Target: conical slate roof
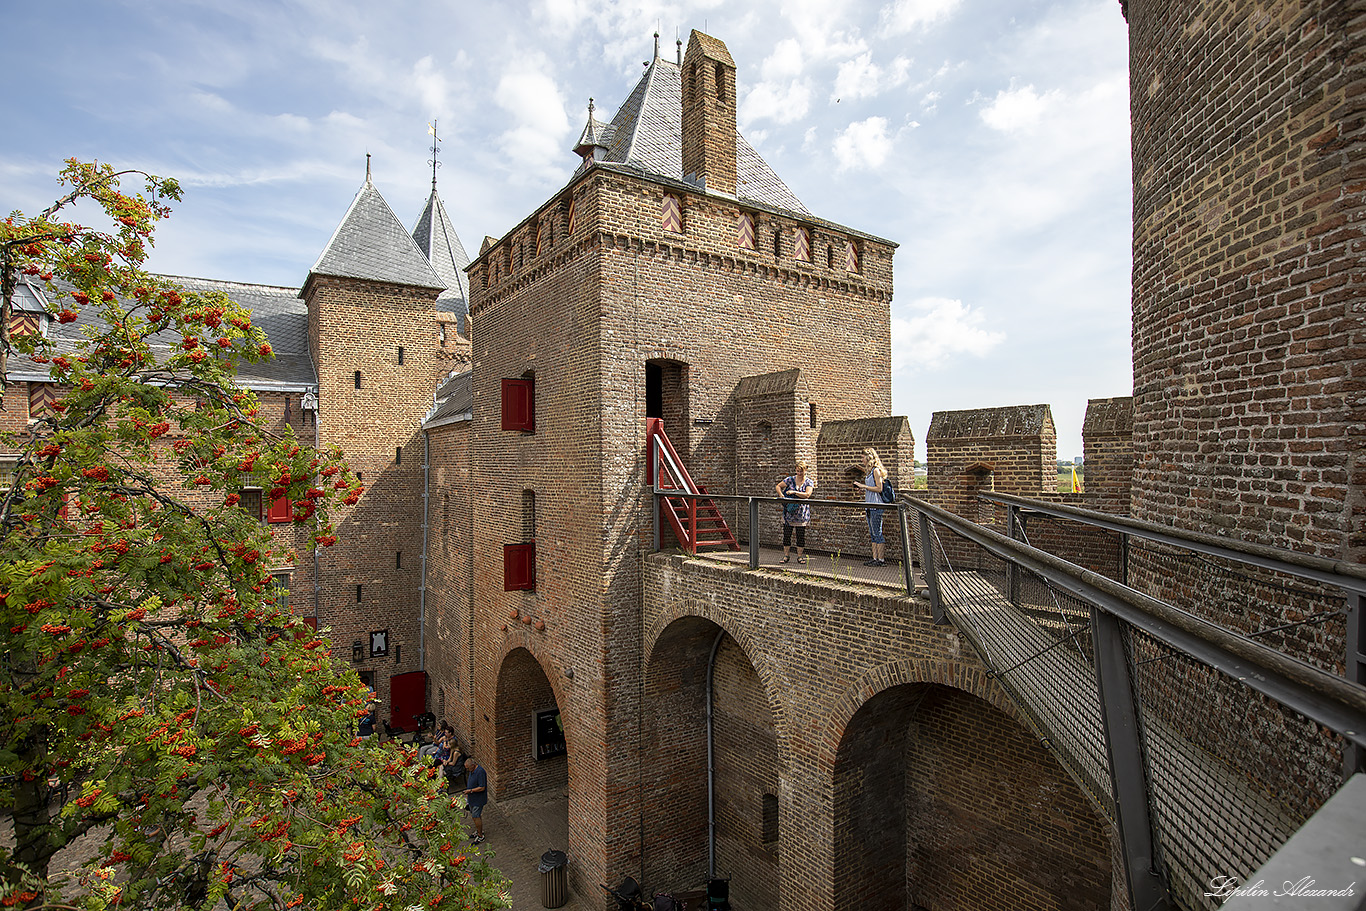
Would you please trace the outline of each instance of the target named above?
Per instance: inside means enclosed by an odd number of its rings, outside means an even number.
[[[649,172],[679,180],[683,179],[682,162],[682,75],[679,65],[656,56],[599,140],[608,146],[604,161],[633,165]],[[737,130],[736,139],[737,169],[737,197],[802,214],[812,214]]]
[[[462,326],[468,311],[468,280],[464,271],[470,260],[434,187],[430,197],[413,230],[412,237],[446,287],[437,300],[438,309],[460,315]]]
[[[425,255],[375,187],[367,174],[366,182],[356,196],[350,208],[309,274],[362,279],[443,290],[449,287],[435,271]]]

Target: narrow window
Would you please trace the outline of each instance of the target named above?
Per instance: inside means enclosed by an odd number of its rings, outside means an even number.
[[[28,383],[29,420],[39,420],[48,416],[52,413],[51,405],[58,400],[56,385],[47,383]]]
[[[674,233],[683,233],[683,225],[680,199],[676,196],[666,194],[663,198],[661,204],[661,224],[664,230]]]
[[[827,245],[826,250],[827,255],[826,257],[827,261],[826,264],[827,268],[832,269],[834,268],[834,250],[833,245]]]
[[[361,603],[363,600],[363,585],[357,583],[355,591],[355,599],[357,603]]]
[[[716,62],[715,66],[716,94],[717,99],[722,102],[726,102],[725,83],[725,71],[722,64]]]
[[[772,236],[773,245],[772,249],[773,257],[776,259],[780,258],[781,252],[781,230],[775,229]]]
[[[291,573],[276,573],[271,576],[271,595],[275,602],[277,608],[281,614],[289,614],[289,590],[291,578]]]
[[[528,489],[522,491],[522,507],[523,541],[536,541],[536,533],[535,496],[534,491]]]
[[[566,235],[570,235],[575,231],[576,225],[576,205],[574,197],[572,195],[568,200],[567,207],[566,222],[567,226],[566,231]]]
[[[258,521],[263,517],[262,509],[263,505],[263,491],[259,488],[244,488],[239,493],[238,507]]]
[[[402,459],[402,451],[401,447],[396,447],[395,452],[395,461],[396,465],[401,465]]]
[[[859,273],[860,260],[858,248],[853,241],[846,241],[844,257],[844,270],[849,273]]]
[[[396,551],[396,569],[402,569],[402,551]]]
[[[765,845],[775,845],[779,840],[779,807],[777,795],[765,793],[763,796],[761,841]]]
[[[400,366],[404,364],[404,346],[398,346],[397,351],[397,362]]]
[[[354,372],[354,389],[362,389],[362,372],[358,370]]]
[[[816,403],[809,403],[810,421],[810,428],[814,429],[818,427],[817,411],[817,407]]]

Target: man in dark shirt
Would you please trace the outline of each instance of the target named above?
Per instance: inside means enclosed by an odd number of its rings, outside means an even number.
[[[486,771],[473,759],[468,759],[465,764],[467,775],[465,793],[469,810],[474,821],[475,836],[471,841],[472,845],[484,842],[482,812],[488,800]]]

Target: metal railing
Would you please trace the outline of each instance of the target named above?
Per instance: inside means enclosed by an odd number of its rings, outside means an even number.
[[[935,615],[951,621],[972,641],[995,678],[1010,692],[1039,735],[1116,826],[1124,848],[1133,908],[1215,908],[1219,902],[1206,894],[1214,876],[1248,877],[1329,797],[1341,779],[1344,751],[1350,769],[1354,751],[1366,747],[1366,687],[1264,642],[1127,587],[1108,575],[1126,576],[1129,554],[1116,552],[1109,575],[1081,567],[1024,542],[1026,514],[1067,513],[1067,519],[1100,518],[1093,524],[1122,537],[1117,549],[1141,534],[1167,548],[1180,533],[1056,504],[986,494],[983,498],[1007,507],[1008,536],[960,518],[922,500],[902,500],[918,514],[921,566]],[[1295,566],[1299,577],[1341,591],[1359,659],[1356,614],[1366,573],[1354,568],[1253,547],[1242,551],[1261,568]],[[1199,553],[1227,560],[1237,550],[1211,536],[1197,536]],[[1176,579],[1172,588],[1201,589],[1189,580]],[[1088,557],[1104,560],[1092,546]]]
[[[742,548],[739,552],[713,551],[705,555],[733,562],[742,562],[750,568],[769,567],[851,581],[898,587],[908,595],[916,594],[913,560],[915,551],[908,523],[908,511],[903,503],[880,504],[811,498],[799,501],[811,510],[812,520],[805,534],[807,563],[796,564],[795,532],[790,548],[792,560],[782,563],[783,507],[792,505],[795,501],[774,496],[723,495],[711,493],[688,494],[655,486],[654,492],[653,545],[655,551],[668,547],[662,502],[665,497],[713,502],[731,514],[726,518]],[[885,566],[868,566],[863,561],[872,554],[865,515],[872,510],[882,511],[885,542]]]

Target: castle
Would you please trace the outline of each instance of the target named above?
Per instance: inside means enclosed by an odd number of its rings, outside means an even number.
[[[582,163],[564,188],[469,260],[435,191],[410,233],[368,178],[299,290],[206,282],[250,306],[279,356],[240,378],[295,432],[344,449],[367,493],[338,523],[338,545],[278,572],[294,611],[331,630],[333,652],[375,686],[396,725],[427,709],[450,721],[488,769],[495,800],[566,790],[572,884],[581,895],[628,874],[659,888],[691,887],[724,870],[737,906],[760,909],[1127,908],[1129,899],[1113,828],[962,637],[903,590],[744,569],[655,547],[646,422],[657,419],[690,472],[715,495],[764,496],[800,457],[814,464],[823,497],[849,499],[840,477],[865,446],[877,449],[898,486],[910,486],[911,427],[891,413],[890,328],[894,243],[811,214],[736,130],[736,66],[721,40],[693,31],[685,53],[655,58],[610,124],[589,117],[575,150]],[[1215,528],[1258,543],[1360,564],[1366,544],[1363,398],[1361,98],[1366,21],[1333,4],[1129,3],[1135,160],[1134,397],[1091,402],[1086,423],[1087,507],[1189,529]],[[975,520],[983,490],[1050,498],[1056,447],[1047,405],[938,414],[927,433],[931,500]],[[18,363],[10,375],[29,393],[5,397],[5,422],[20,427],[55,395],[38,369]],[[1131,582],[1158,597],[1179,582],[1140,562]],[[269,523],[277,513],[257,492],[254,509]],[[36,296],[20,319],[44,319]]]

